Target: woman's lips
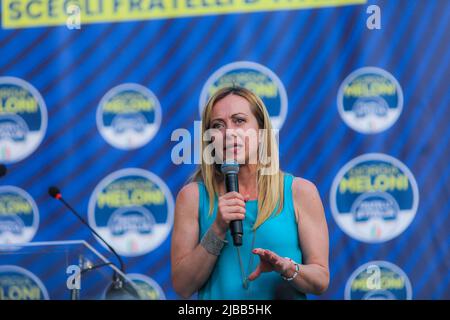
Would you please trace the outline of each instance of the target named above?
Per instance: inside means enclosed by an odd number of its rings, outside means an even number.
[[[242,145],[236,144],[234,145],[226,146],[222,149],[224,150],[231,149],[237,149],[242,147]]]

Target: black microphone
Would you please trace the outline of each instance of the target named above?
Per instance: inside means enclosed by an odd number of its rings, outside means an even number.
[[[235,192],[239,192],[238,176],[239,168],[239,164],[236,162],[224,162],[221,167],[221,171],[225,177],[225,188],[227,193],[235,191]],[[242,246],[243,228],[242,220],[234,220],[230,222],[230,229],[233,240],[234,246]]]
[[[139,292],[127,281],[123,281],[122,277],[114,270],[113,281],[107,289],[105,293],[105,298],[108,300],[118,300],[141,299]],[[48,192],[50,196],[62,202],[82,223],[88,227],[90,231],[98,237],[111,251],[116,257],[119,262],[120,266],[120,270],[125,274],[125,269],[123,261],[117,253],[88,223],[74,210],[70,204],[65,201],[60,192],[59,188],[53,186],[48,188]],[[104,265],[108,265],[110,263],[108,263],[95,267],[100,267]]]
[[[7,172],[7,168],[4,164],[0,164],[0,177],[1,177],[5,176]]]

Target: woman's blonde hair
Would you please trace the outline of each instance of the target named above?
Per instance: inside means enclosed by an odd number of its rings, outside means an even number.
[[[273,211],[277,208],[276,214],[279,214],[283,208],[284,196],[284,174],[279,168],[279,155],[277,143],[267,110],[262,100],[248,89],[233,86],[220,89],[210,97],[203,111],[202,118],[201,147],[201,164],[193,175],[190,181],[203,181],[207,190],[209,198],[209,214],[211,215],[214,209],[214,200],[219,190],[218,186],[223,180],[223,175],[220,170],[220,166],[214,163],[210,164],[206,163],[203,158],[204,150],[209,143],[206,143],[203,138],[204,134],[210,127],[211,115],[213,107],[218,101],[232,94],[242,97],[248,101],[253,114],[256,118],[260,129],[264,129],[260,138],[258,154],[257,173],[258,199],[258,212],[257,219],[252,229],[256,229],[270,217]]]

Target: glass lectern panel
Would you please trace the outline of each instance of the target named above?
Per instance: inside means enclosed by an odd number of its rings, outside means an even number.
[[[34,242],[23,244],[0,245],[0,300],[10,299],[21,300],[38,300],[42,299],[59,300],[69,300],[140,299],[136,285],[125,276],[120,270],[85,241],[76,240],[74,241],[40,242]]]

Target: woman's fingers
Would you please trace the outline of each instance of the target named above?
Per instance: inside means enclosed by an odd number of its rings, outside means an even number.
[[[240,213],[245,214],[246,211],[245,208],[244,208],[240,206],[228,206],[225,210],[226,212],[231,213]]]
[[[215,222],[224,233],[229,229],[229,225],[231,221],[238,220],[244,220],[246,211],[245,204],[245,197],[237,192],[229,192],[219,197],[218,206],[218,210]]]
[[[245,204],[244,200],[235,198],[230,199],[226,200],[225,201],[228,206],[240,206],[244,208],[245,208]]]
[[[280,256],[273,252],[272,251],[260,248],[256,248],[252,250],[252,254],[256,254],[260,257],[261,261],[258,267],[259,271],[258,269],[257,275],[255,278],[262,272],[266,272],[276,270],[274,271],[281,272],[286,269],[285,259],[280,257]],[[261,265],[264,265],[264,268],[261,267]],[[252,273],[252,274],[256,272],[256,270]]]
[[[237,206],[233,206],[235,207],[229,207],[225,209],[222,213],[223,217],[222,219],[228,222],[235,220],[241,220],[245,219],[245,213],[246,213],[244,208]]]
[[[232,192],[228,192],[223,195],[222,198],[227,200],[230,199],[237,198],[243,201],[245,201],[244,195],[243,197],[240,193],[233,191]]]
[[[278,263],[279,257],[271,253],[269,253],[269,260],[273,263],[275,264],[277,261]]]
[[[255,280],[256,278],[260,276],[261,272],[261,270],[260,263],[255,270],[248,276],[248,279],[251,281]]]
[[[253,251],[254,254],[258,254],[260,257],[262,259],[273,264],[281,263],[279,256],[269,250],[259,248],[255,248]]]
[[[263,255],[266,260],[272,261],[274,256],[272,252],[269,250],[263,250]]]
[[[251,251],[255,254],[257,254],[262,257],[264,256],[266,250],[261,248],[256,248]]]
[[[230,222],[236,220],[243,220],[245,219],[245,215],[243,214],[238,213],[236,214],[231,214],[227,215],[226,220],[228,222]]]

